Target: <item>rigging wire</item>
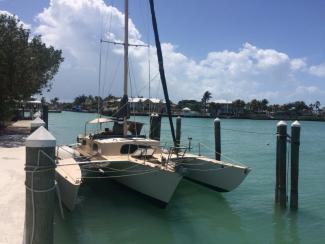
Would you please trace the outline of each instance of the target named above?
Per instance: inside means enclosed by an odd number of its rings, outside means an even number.
[[[109,25],[107,33],[110,35],[111,33],[112,22],[113,22],[112,16],[114,4],[114,0],[113,0],[111,4],[111,8],[109,20]],[[105,62],[104,67],[107,67],[108,66],[109,52],[111,51],[109,47],[107,47],[106,55],[105,56],[105,60],[104,58]],[[103,80],[106,81],[107,75],[107,69],[104,70],[104,75]],[[103,88],[103,92],[105,89],[106,83],[104,83],[105,86]]]
[[[122,56],[119,56],[118,62],[117,62],[113,76],[111,82],[109,84],[109,88],[108,86],[107,92],[106,94],[110,95],[111,92],[114,84],[116,83],[117,79],[117,74],[122,60]]]
[[[98,83],[98,90],[97,105],[97,109],[98,117],[100,117],[100,97],[101,81],[101,65],[102,59],[101,55],[102,47],[102,43],[100,40],[100,45],[99,60],[99,68]]]

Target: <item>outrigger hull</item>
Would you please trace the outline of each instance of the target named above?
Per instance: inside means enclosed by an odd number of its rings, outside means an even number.
[[[160,205],[160,206],[164,207],[168,204],[172,197],[178,185],[182,179],[181,175],[175,172],[168,172],[160,170],[157,170],[151,173],[148,173],[125,177],[117,178],[116,181],[150,198]],[[144,170],[149,170],[142,166]]]
[[[57,165],[55,177],[58,184],[59,189],[60,199],[67,208],[71,211],[75,208],[77,201],[79,190],[81,183],[81,171],[80,167],[73,158],[68,158],[70,159],[59,160]]]
[[[143,164],[136,163],[128,161],[110,161],[108,166],[106,168],[104,167],[99,171],[100,165],[94,167],[90,173],[91,176],[95,178],[111,179],[135,191],[148,198],[157,204],[161,207],[166,207],[168,204],[177,188],[178,185],[182,179],[182,175],[176,172],[164,170]],[[98,170],[96,174],[94,174],[94,169]],[[84,170],[87,172],[87,169]]]
[[[239,186],[243,181],[246,177],[250,170],[248,167],[241,166],[210,159],[206,157],[200,156],[184,157],[180,164],[185,170],[184,177],[190,180],[208,187],[221,192],[228,192],[233,190]]]

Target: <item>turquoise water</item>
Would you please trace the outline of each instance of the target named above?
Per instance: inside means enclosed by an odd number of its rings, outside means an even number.
[[[252,171],[240,187],[230,193],[219,193],[185,180],[181,182],[172,200],[166,209],[161,209],[132,191],[112,182],[106,182],[100,185],[96,184],[84,185],[80,191],[79,202],[74,212],[65,211],[65,219],[61,219],[58,209],[55,220],[55,243],[215,243],[325,243],[325,123],[319,122],[302,122],[300,161],[299,211],[294,213],[277,209],[274,205],[275,165],[275,141],[276,121],[230,120],[225,119],[221,121],[222,133],[222,153],[233,160],[243,163],[251,167]],[[84,131],[84,121],[94,118],[95,114],[64,112],[60,114],[50,114],[49,123],[49,129],[56,136],[58,144],[74,143],[76,136]],[[198,152],[198,142],[204,142],[200,149],[201,153],[212,156],[213,138],[213,119],[182,118],[182,140],[185,145],[189,136],[193,138],[192,143],[194,151]],[[170,142],[170,135],[168,128],[167,118],[163,118],[162,125],[162,141]],[[148,122],[148,117],[137,117],[138,121]],[[148,130],[145,126],[144,130],[147,134]]]

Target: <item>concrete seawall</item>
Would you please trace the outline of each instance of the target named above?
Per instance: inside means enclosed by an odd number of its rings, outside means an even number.
[[[25,139],[28,135],[30,128],[30,121],[19,121],[12,125],[0,134],[0,211],[0,244],[15,244],[17,243],[22,244],[23,240],[25,209],[25,174],[24,170],[25,158],[25,148],[24,143]]]

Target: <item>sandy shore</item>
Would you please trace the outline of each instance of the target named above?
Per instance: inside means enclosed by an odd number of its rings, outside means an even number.
[[[19,121],[10,126],[7,130],[1,133],[0,138],[0,215],[0,244],[14,244],[18,243],[21,244],[23,241],[24,220],[25,214],[25,189],[24,185],[25,177],[24,167],[25,161],[25,148],[24,143],[25,139],[28,135],[30,121]]]

